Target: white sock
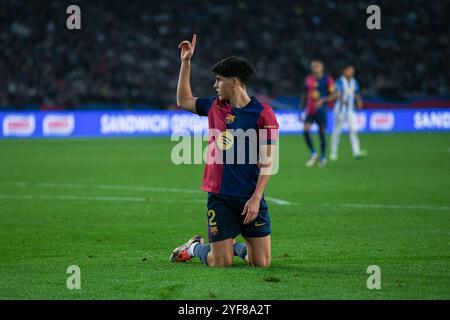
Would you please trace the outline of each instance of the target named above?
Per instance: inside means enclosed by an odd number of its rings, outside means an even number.
[[[359,141],[358,137],[356,133],[350,133],[350,137],[353,154],[355,156],[359,155],[360,153],[360,148]]]
[[[193,257],[194,255],[194,249],[197,244],[199,244],[199,242],[195,242],[189,247],[188,252],[189,256]]]

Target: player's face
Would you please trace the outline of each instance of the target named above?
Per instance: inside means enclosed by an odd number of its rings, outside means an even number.
[[[311,70],[314,75],[318,75],[319,76],[323,74],[324,67],[322,63],[323,62],[317,61],[313,61],[311,64]]]
[[[233,90],[232,89],[233,85],[233,81],[232,78],[227,78],[220,75],[217,75],[215,79],[214,87],[220,100],[225,101],[229,101],[231,98]]]
[[[345,77],[350,78],[351,78],[355,75],[354,74],[355,71],[353,66],[349,66],[345,68],[343,73]]]

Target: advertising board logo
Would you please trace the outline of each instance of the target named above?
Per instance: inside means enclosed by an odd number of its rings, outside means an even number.
[[[365,113],[359,112],[357,113],[355,113],[354,118],[355,116],[356,130],[359,131],[363,131],[366,129],[367,121],[367,117]],[[345,121],[342,127],[344,131],[349,131],[349,126],[351,125],[347,122],[349,121]]]
[[[362,131],[365,130],[367,122],[367,117],[365,113],[357,113],[356,118],[357,125],[357,129],[358,131]]]
[[[393,113],[391,112],[375,112],[371,115],[370,122],[370,129],[376,131],[390,131],[393,129],[395,122],[395,117]]]
[[[52,114],[54,115],[48,115],[44,117],[43,124],[43,132],[44,136],[49,136],[53,135],[60,136],[70,136],[73,132],[75,125],[75,120],[73,115],[58,115]]]
[[[14,136],[23,137],[30,136],[34,133],[36,125],[36,121],[34,115],[6,115],[3,121],[3,136]]]
[[[100,131],[102,135],[113,134],[159,134],[170,133],[170,119],[168,114],[152,114],[103,114],[100,119]]]
[[[432,112],[416,112],[414,115],[414,128],[417,130],[421,130],[446,129],[446,130],[450,129],[450,112],[444,111],[438,112],[437,110]]]

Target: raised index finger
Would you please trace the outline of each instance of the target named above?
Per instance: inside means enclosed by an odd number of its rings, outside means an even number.
[[[192,40],[192,44],[191,42],[192,47],[196,48],[195,47],[196,43],[196,34],[194,34]]]

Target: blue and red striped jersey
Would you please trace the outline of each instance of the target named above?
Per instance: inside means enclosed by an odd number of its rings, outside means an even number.
[[[208,116],[209,128],[209,135],[208,156],[206,160],[201,189],[204,191],[232,196],[251,197],[256,187],[259,174],[258,160],[259,148],[262,144],[274,144],[278,139],[278,122],[272,109],[269,105],[259,102],[256,98],[252,97],[250,102],[245,106],[241,108],[234,107],[227,102],[223,102],[218,97],[198,98],[196,102],[197,115]]]

